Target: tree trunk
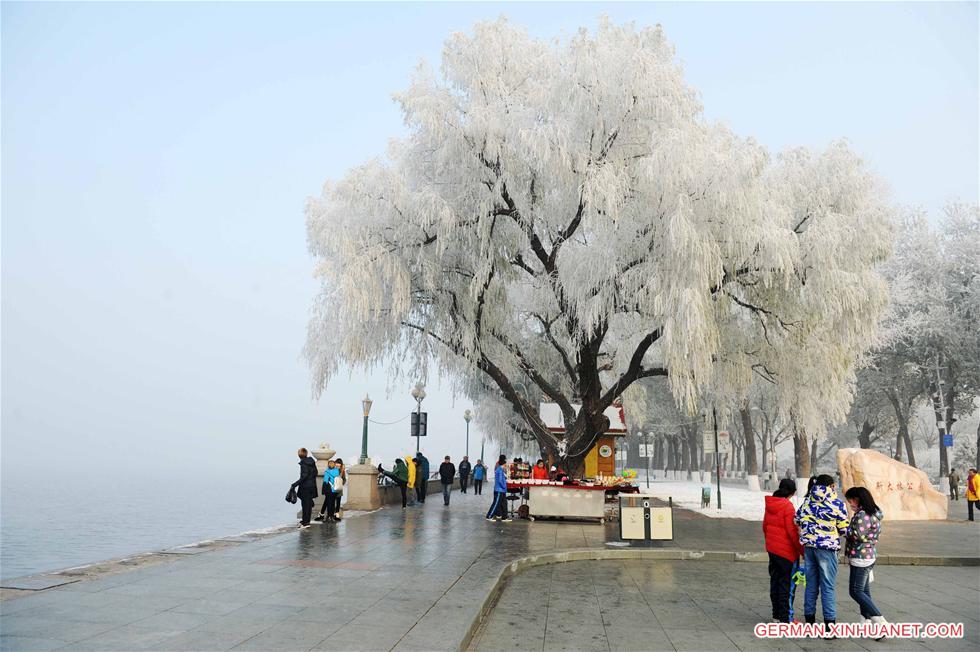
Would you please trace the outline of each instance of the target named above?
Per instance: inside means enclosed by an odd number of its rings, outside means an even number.
[[[902,424],[900,420],[899,428],[896,436],[895,453],[894,459],[901,462],[903,450],[904,441],[905,442]]]
[[[862,425],[858,437],[859,447],[863,449],[871,449],[871,434],[875,431],[875,426],[871,425],[866,419]]]
[[[815,472],[817,467],[818,461],[818,441],[816,437],[814,437],[811,442],[810,457],[810,463],[809,465],[812,472]]]
[[[980,423],[978,423],[976,443],[977,444],[976,463],[976,468],[980,469]]]
[[[905,447],[908,464],[913,467],[917,468],[914,451],[907,423],[902,432],[905,443]]]
[[[681,436],[681,449],[682,465],[681,470],[686,471],[686,477],[689,481],[692,478],[690,466],[690,462],[689,445],[686,436]]]
[[[689,427],[686,434],[690,461],[689,466],[688,479],[692,479],[692,472],[701,469],[701,463],[699,459],[698,432],[697,428],[691,428]]]
[[[757,455],[755,445],[755,435],[750,413],[746,406],[740,409],[740,414],[744,438],[746,471],[747,475],[758,475]]]
[[[793,439],[794,444],[795,468],[797,476],[801,480],[809,478],[811,473],[810,460],[807,437],[806,432],[799,429],[795,429]]]
[[[916,467],[915,458],[908,427],[911,404],[904,404],[894,390],[890,390],[885,393],[893,407],[899,426],[899,430],[896,442],[896,452],[895,459],[900,461],[902,446],[904,445],[908,462],[911,466]]]
[[[631,468],[635,468],[639,466],[640,462],[640,442],[642,438],[639,432],[634,431],[629,434],[626,444],[627,446],[627,466]]]

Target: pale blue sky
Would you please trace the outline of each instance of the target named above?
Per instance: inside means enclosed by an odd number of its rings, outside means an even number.
[[[300,357],[314,284],[305,242],[303,204],[327,180],[383,151],[387,139],[405,131],[390,94],[404,88],[420,57],[436,63],[447,34],[504,14],[542,37],[571,32],[606,12],[616,21],[663,24],[711,116],[775,149],[847,137],[891,186],[895,200],[936,210],[949,198],[978,201],[978,18],[977,3],[893,4],[356,4],[2,4],[2,451],[4,471],[34,463],[39,448],[93,469],[139,451],[164,465],[219,458],[242,468],[279,465],[292,475],[294,448],[329,440],[346,459],[357,457],[360,435],[359,399],[368,390],[376,400],[373,417],[386,422],[400,418],[413,406],[406,386],[387,399],[383,372],[338,379],[318,404],[310,400],[308,373]],[[429,387],[430,456],[462,453],[464,404],[454,405],[444,388]],[[388,457],[412,447],[405,422],[389,428],[373,427],[373,451]]]

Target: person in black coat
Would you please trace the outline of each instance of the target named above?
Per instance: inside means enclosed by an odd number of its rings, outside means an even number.
[[[422,479],[416,483],[416,497],[418,502],[425,503],[430,472],[430,462],[421,452],[417,452],[415,459],[417,463],[416,475],[417,479]]]
[[[452,485],[456,471],[455,465],[450,462],[450,456],[446,455],[439,469],[440,481],[442,485],[444,502],[447,507],[450,503],[450,494]]]
[[[470,473],[471,475],[472,466],[468,459],[468,456],[464,456],[458,468],[461,493],[467,493],[467,489]]]
[[[309,528],[314,502],[318,494],[316,485],[317,479],[317,471],[315,462],[308,452],[306,448],[300,448],[297,453],[299,458],[300,478],[290,486],[297,490],[297,495],[301,502],[302,508],[302,515],[299,528]]]

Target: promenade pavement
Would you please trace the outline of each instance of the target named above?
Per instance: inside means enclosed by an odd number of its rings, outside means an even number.
[[[200,554],[169,556],[164,561],[40,591],[5,592],[0,608],[0,650],[455,650],[464,644],[503,571],[514,559],[565,550],[604,549],[618,539],[616,525],[549,521],[489,523],[482,519],[491,497],[454,494],[449,508],[435,495],[423,506],[403,510],[396,508],[255,540],[244,537]],[[882,538],[883,555],[978,555],[975,523],[889,523]],[[664,548],[757,552],[762,549],[760,524],[728,519],[712,519],[677,509],[674,541],[665,543]],[[704,561],[677,563],[705,586],[747,573],[765,573],[765,564],[723,564],[715,570]],[[723,585],[730,595],[766,600],[767,585],[751,574],[748,581]],[[945,569],[920,569],[919,581],[932,593],[947,590]],[[575,577],[574,565],[557,564],[552,571]],[[976,581],[977,567],[950,569]],[[658,567],[646,560],[636,567]],[[569,628],[575,613],[568,612]]]
[[[469,652],[494,652],[505,650],[608,652],[622,650],[677,650],[682,651],[787,650],[960,651],[980,649],[978,610],[980,603],[976,569],[903,566],[879,566],[871,589],[876,603],[890,622],[963,622],[965,639],[898,639],[879,642],[869,639],[842,639],[831,642],[812,639],[760,640],[754,636],[754,625],[771,621],[767,565],[759,563],[664,561],[573,561],[572,562],[533,567],[509,579],[498,600],[470,645]],[[847,593],[847,569],[842,567],[837,580],[838,622],[859,622],[858,609]],[[802,594],[795,601],[796,610],[802,609]]]

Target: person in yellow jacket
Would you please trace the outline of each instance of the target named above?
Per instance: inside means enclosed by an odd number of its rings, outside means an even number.
[[[410,454],[403,457],[408,468],[408,485],[407,483],[408,500],[410,505],[415,504],[415,493],[414,488],[416,485],[416,477],[417,473],[413,458]]]
[[[966,498],[968,502],[968,521],[974,521],[974,507],[980,500],[980,476],[975,468],[970,468],[968,474],[966,486]]]

